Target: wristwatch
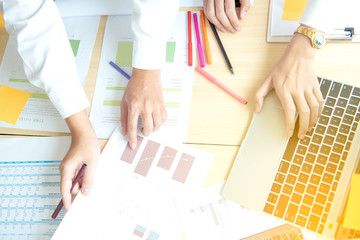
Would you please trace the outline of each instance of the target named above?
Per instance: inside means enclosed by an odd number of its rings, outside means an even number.
[[[296,29],[294,33],[300,33],[306,36],[310,39],[312,46],[312,47],[320,49],[326,42],[325,34],[312,28],[305,26],[301,25]]]

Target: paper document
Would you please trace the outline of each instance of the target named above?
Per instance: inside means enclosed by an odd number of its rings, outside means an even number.
[[[49,240],[58,226],[64,214],[64,210],[61,211],[56,220],[51,219],[51,215],[55,209],[61,198],[60,191],[60,177],[59,166],[70,145],[71,137],[24,137],[22,138],[0,138],[0,214],[0,240]]]
[[[31,93],[30,97],[15,126],[7,123],[0,122],[0,127],[23,129],[56,132],[69,132],[68,127],[51,102],[45,92],[45,91],[30,84],[25,75],[23,68],[23,62],[16,49],[16,42],[11,38],[9,38],[3,57],[2,63],[0,67],[0,85],[2,84],[24,91]],[[63,20],[67,33],[74,55],[80,80],[84,85],[98,28],[100,17],[84,17],[82,18],[64,18]]]
[[[138,137],[138,148],[131,151],[127,143],[127,139],[116,129],[102,153],[99,162],[92,189],[89,196],[78,195],[63,220],[55,234],[52,240],[63,239],[85,239],[89,240],[96,239],[141,239],[156,240],[181,239],[183,231],[181,227],[173,199],[176,194],[180,194],[188,190],[201,187],[206,177],[213,159],[212,155],[187,146],[170,146],[152,140],[148,138]],[[86,231],[77,231],[80,229],[86,229]]]
[[[131,16],[109,16],[107,20],[104,36],[97,80],[91,109],[90,118],[98,137],[105,139],[109,138],[114,128],[120,125],[120,105],[123,94],[128,82],[128,80],[111,66],[108,62],[112,61],[122,68],[131,77],[131,73],[133,37],[131,27]],[[161,71],[161,79],[164,101],[168,116],[168,120],[162,125],[159,131],[152,133],[152,138],[160,138],[166,136],[166,139],[176,139],[176,141],[185,141],[186,139],[190,110],[191,99],[194,68],[188,66],[187,59],[187,17],[186,12],[179,12],[168,39],[166,50],[166,62],[164,67]]]
[[[230,201],[226,200],[221,197],[220,192],[223,186],[223,182],[214,185],[178,196],[175,200],[179,215],[184,228],[184,232],[187,240],[197,240],[201,239],[214,240],[237,240],[283,225],[284,223],[276,219],[261,213],[243,208],[239,205]]]

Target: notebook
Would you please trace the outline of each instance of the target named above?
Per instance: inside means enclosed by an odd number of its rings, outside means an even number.
[[[327,237],[334,237],[346,200],[349,189],[349,183],[359,161],[360,137],[358,125],[360,118],[359,106],[360,98],[360,88],[323,78],[318,78],[321,91],[325,101],[322,113],[316,125],[307,133],[305,138],[301,140],[297,139],[298,121],[292,138],[288,138],[286,134],[284,111],[279,100],[274,92],[267,96],[261,113],[255,113],[247,134],[241,146],[223,191],[224,198],[238,203],[246,207],[251,208],[284,220],[286,222]]]

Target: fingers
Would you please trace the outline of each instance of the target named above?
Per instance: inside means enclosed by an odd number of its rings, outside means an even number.
[[[121,112],[121,133],[124,135],[128,134],[127,133],[127,128],[128,112],[128,108],[127,104],[125,100],[123,100],[122,99],[120,108]]]
[[[235,7],[235,1],[231,0],[225,0],[225,11],[227,18],[231,25],[231,27],[230,25],[227,27],[228,31],[234,32],[239,31],[240,31],[240,22],[237,15]],[[230,28],[230,31],[229,29]]]
[[[127,126],[129,145],[131,149],[135,149],[137,145],[137,130],[139,114],[138,111],[138,104],[135,102],[131,103],[130,103],[128,107],[128,113]]]
[[[240,31],[240,23],[236,13],[235,5],[235,1],[231,0],[205,0],[204,3],[204,11],[206,15],[210,22],[211,22],[221,31],[227,31],[235,33],[236,31]]]
[[[259,88],[255,94],[255,102],[256,106],[255,108],[256,112],[260,112],[262,108],[263,104],[263,101],[265,97],[273,88],[273,87],[272,83],[271,78],[267,78]]]
[[[93,184],[94,174],[95,176],[96,165],[94,164],[87,164],[86,168],[85,169],[84,173],[82,177],[81,186],[81,191],[85,196],[89,194]]]
[[[306,136],[305,135],[309,128],[310,118],[310,109],[308,104],[309,104],[306,100],[304,94],[295,94],[293,95],[296,106],[299,112],[299,127],[298,136],[301,140],[302,139]],[[295,119],[293,122],[289,123],[294,125],[295,123]],[[317,110],[315,116],[316,117],[317,115]],[[307,97],[310,98],[310,96]]]
[[[292,97],[289,92],[281,91],[277,93],[280,100],[285,111],[286,128],[288,137],[291,137],[293,134],[295,125],[296,115],[296,108]]]
[[[64,206],[66,210],[66,211],[70,208],[71,202],[71,194],[70,190],[72,185],[72,180],[74,177],[75,172],[70,170],[72,169],[70,167],[66,167],[64,168],[60,168],[61,172],[60,189]]]
[[[250,8],[251,4],[250,5],[250,0],[240,0],[240,19],[244,19],[247,13],[247,12]]]

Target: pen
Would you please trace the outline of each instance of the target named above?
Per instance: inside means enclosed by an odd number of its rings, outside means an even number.
[[[210,50],[208,38],[207,33],[206,24],[205,19],[204,12],[205,11],[201,10],[200,11],[201,20],[203,29],[204,42],[206,55],[207,63],[210,64],[212,63],[211,55]]]
[[[123,75],[123,76],[129,80],[130,80],[130,76],[118,66],[113,62],[111,61],[108,63]]]
[[[215,84],[221,88],[235,98],[239,101],[244,104],[247,104],[247,101],[234,92],[230,89],[220,82],[219,81],[204,70],[196,66],[195,69],[202,75]]]
[[[191,66],[192,66],[193,59],[192,52],[193,51],[192,46],[192,39],[191,22],[191,11],[189,11],[187,12],[188,20],[188,65]]]
[[[72,183],[72,185],[70,191],[70,192],[72,191],[74,187],[77,183],[82,175],[84,171],[86,166],[88,165],[84,164],[83,164],[78,173],[74,179]],[[54,219],[55,219],[62,208],[63,207],[63,203],[62,198],[59,203],[51,217]]]
[[[215,36],[220,48],[223,55],[229,68],[232,73],[233,75],[234,73],[234,71],[232,66],[228,57],[221,41],[218,34],[216,29],[214,25],[210,21],[209,23]]]
[[[197,42],[197,46],[199,55],[200,65],[201,67],[205,67],[205,65],[203,53],[201,42],[199,29],[198,24],[197,14],[195,12],[193,15],[194,20],[194,24],[196,32]]]

